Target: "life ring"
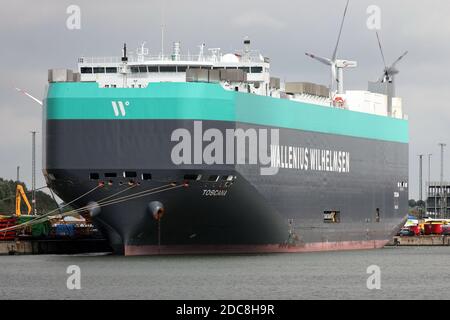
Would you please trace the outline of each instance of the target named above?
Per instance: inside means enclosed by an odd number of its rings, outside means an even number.
[[[334,105],[336,106],[343,107],[345,102],[345,101],[342,97],[338,96],[339,97],[335,97],[334,100]]]

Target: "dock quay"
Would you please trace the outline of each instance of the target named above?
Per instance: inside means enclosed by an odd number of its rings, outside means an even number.
[[[423,235],[419,236],[395,236],[392,240],[387,246],[450,246],[450,236],[434,235]]]
[[[19,255],[42,254],[71,254],[94,253],[107,253],[113,251],[105,239],[36,239],[34,240],[22,240],[0,241],[0,255]],[[450,236],[426,235],[421,236],[395,236],[386,246],[450,246]]]
[[[88,253],[109,252],[113,252],[108,243],[105,239],[38,239],[34,240],[22,240],[0,241],[0,255],[11,255],[42,254],[77,254]]]

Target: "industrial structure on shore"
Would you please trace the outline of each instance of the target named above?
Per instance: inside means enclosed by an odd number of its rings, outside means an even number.
[[[427,184],[427,197],[426,204],[427,214],[431,216],[443,218],[450,218],[450,182],[431,182]]]

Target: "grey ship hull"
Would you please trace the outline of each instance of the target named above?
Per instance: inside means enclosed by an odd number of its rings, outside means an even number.
[[[167,253],[275,252],[292,252],[375,248],[383,246],[401,226],[407,211],[408,152],[408,144],[289,129],[280,129],[280,144],[324,149],[345,150],[351,154],[351,170],[344,174],[335,172],[282,169],[274,176],[260,176],[260,165],[174,165],[170,157],[174,142],[170,141],[171,133],[178,128],[193,129],[193,120],[46,120],[46,148],[45,173],[50,187],[64,200],[68,202],[94,188],[100,183],[104,185],[76,202],[74,206],[81,208],[91,202],[97,202],[127,188],[130,181],[139,184],[119,196],[129,195],[174,183],[181,185],[187,182],[189,186],[176,188],[101,208],[94,217],[94,222],[109,239],[116,252],[128,255]],[[224,132],[228,128],[270,128],[245,124],[216,121],[203,121],[203,128],[217,128]],[[232,184],[222,181],[186,181],[186,175],[219,176],[236,176]],[[158,222],[149,210],[149,202],[160,201],[166,208],[163,216]],[[340,211],[339,223],[327,223],[324,219],[324,211]],[[126,178],[121,174],[125,171],[136,172],[136,178]],[[151,180],[141,180],[141,173],[151,173]],[[118,173],[116,178],[105,178],[105,173]],[[92,173],[98,174],[98,179],[92,179]]]

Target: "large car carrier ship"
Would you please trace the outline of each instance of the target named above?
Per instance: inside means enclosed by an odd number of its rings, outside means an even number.
[[[97,226],[109,240],[115,251],[124,255],[187,253],[293,252],[374,248],[383,247],[403,224],[407,211],[408,189],[408,122],[403,114],[401,98],[395,96],[393,76],[398,72],[394,67],[387,68],[379,81],[369,84],[369,91],[343,90],[343,69],[356,66],[356,62],[336,59],[336,49],[331,59],[309,56],[331,66],[333,78],[330,87],[302,82],[284,82],[270,76],[270,59],[251,49],[249,39],[245,39],[242,51],[223,54],[219,48],[208,49],[202,44],[197,55],[183,55],[180,43],[174,43],[171,55],[151,55],[143,43],[131,56],[125,46],[121,57],[105,58],[80,57],[76,72],[66,69],[49,70],[49,87],[44,103],[44,174],[48,184],[63,200],[81,210],[87,209]]]

